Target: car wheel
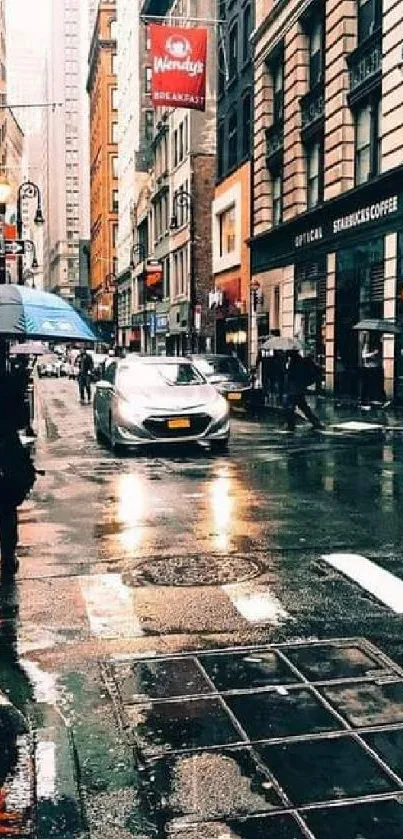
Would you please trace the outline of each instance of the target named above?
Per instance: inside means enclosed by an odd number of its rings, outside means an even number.
[[[109,429],[109,443],[111,451],[116,455],[120,455],[124,453],[125,447],[121,444],[116,441],[115,429],[114,424],[112,418],[110,418]]]
[[[94,429],[96,440],[99,444],[101,444],[105,442],[105,436],[101,430],[99,426],[94,412]]]
[[[216,454],[227,454],[229,447],[229,437],[224,439],[211,441],[210,445],[211,447],[211,451]]]

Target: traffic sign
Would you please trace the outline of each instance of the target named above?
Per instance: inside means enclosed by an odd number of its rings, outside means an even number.
[[[5,239],[5,251],[6,255],[12,255],[16,256],[25,254],[25,240],[21,240],[15,239],[16,240],[9,239]]]

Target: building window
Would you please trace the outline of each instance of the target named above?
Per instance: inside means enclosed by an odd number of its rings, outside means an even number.
[[[356,114],[355,133],[355,179],[356,185],[366,182],[370,178],[371,160],[371,110],[368,103],[363,108],[359,109]]]
[[[243,15],[243,62],[246,63],[250,57],[251,51],[250,37],[252,30],[252,17],[251,6],[252,5],[248,4],[245,9]]]
[[[118,58],[116,53],[113,53],[111,59],[111,71],[113,75],[117,75],[118,73]]]
[[[228,166],[230,170],[236,165],[237,161],[238,130],[238,119],[237,110],[234,109],[230,112],[228,124]]]
[[[381,0],[358,0],[357,40],[359,44],[368,39],[381,24]]]
[[[229,34],[229,75],[230,79],[234,79],[237,75],[238,71],[238,24],[239,23],[235,22],[232,27]]]
[[[147,141],[152,141],[154,132],[154,110],[147,110],[145,113],[145,136]]]
[[[219,249],[220,257],[224,257],[230,254],[234,253],[236,245],[235,220],[235,204],[224,211],[224,212],[219,215]]]
[[[321,22],[316,19],[312,24],[309,34],[309,83],[310,89],[314,88],[322,79],[323,69],[323,26]]]
[[[281,174],[275,174],[272,179],[273,213],[273,226],[276,226],[280,224],[282,220],[282,181]]]
[[[150,67],[146,67],[145,70],[145,91],[147,94],[151,93],[152,68]]]
[[[381,141],[381,102],[378,100],[367,103],[356,112],[355,125],[355,179],[356,185],[362,184],[379,173],[380,165]]]
[[[217,136],[217,174],[218,178],[222,178],[224,171],[224,162],[225,140],[225,127],[223,122],[218,123]]]
[[[173,136],[173,158],[174,166],[175,168],[178,164],[178,132],[179,131],[175,130]]]
[[[243,100],[242,109],[243,120],[242,121],[243,138],[242,143],[242,152],[244,157],[249,156],[251,148],[251,107],[252,97],[251,93],[247,93]]]
[[[114,155],[113,157],[112,155],[112,177],[116,179],[118,178],[118,156]]]
[[[118,124],[117,122],[113,122],[112,125],[112,143],[114,144],[118,144]]]
[[[179,155],[179,162],[183,161],[185,155],[184,150],[184,127],[183,122],[182,122],[179,127],[178,135]]]
[[[110,37],[111,40],[116,40],[117,38],[117,23],[116,19],[114,19],[110,21],[109,29]]]
[[[225,68],[224,49],[220,43],[218,50],[218,97],[223,96],[225,91],[225,80],[226,82],[225,73],[226,73]]]
[[[307,150],[306,158],[307,164],[307,208],[311,209],[321,202],[323,195],[323,164],[321,143],[318,141],[312,144]]]
[[[118,109],[118,89],[116,88],[112,88],[111,95],[111,104],[112,110],[117,111]]]
[[[112,212],[114,213],[118,213],[119,205],[119,194],[118,190],[113,190],[112,195]]]
[[[283,104],[284,100],[283,85],[283,62],[278,60],[272,68],[273,98],[273,124],[276,124],[282,121],[283,117]]]

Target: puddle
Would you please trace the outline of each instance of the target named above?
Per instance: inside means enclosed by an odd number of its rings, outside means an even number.
[[[193,660],[189,658],[182,659],[156,660],[143,661],[130,664],[119,664],[113,666],[114,678],[118,680],[120,693],[123,704],[138,702],[143,702],[147,699],[154,699],[172,697],[177,697],[212,693],[212,689]]]
[[[351,806],[343,806],[335,808],[313,811],[305,816],[308,825],[315,835],[315,839],[336,839],[336,837],[343,837],[343,839],[402,839],[403,833],[403,806],[395,800]]]
[[[264,763],[272,772],[294,805],[301,806],[310,803],[337,800],[396,791],[396,785],[354,739],[347,736],[335,738],[326,738],[315,741],[263,746],[256,747]]]
[[[402,777],[403,773],[403,730],[393,730],[389,731],[384,729],[383,730],[367,734],[362,735],[364,740],[388,765],[396,774]]]
[[[200,655],[199,660],[219,691],[224,691],[242,689],[250,689],[272,685],[292,684],[300,681],[280,658],[273,652],[261,651],[257,650],[245,653],[229,653],[206,655]]]
[[[323,692],[326,697],[351,724],[356,727],[365,727],[375,725],[398,723],[403,722],[403,681],[382,685],[368,684],[326,687]]]
[[[277,692],[273,692],[242,696],[232,696],[226,698],[227,703],[239,721],[251,740],[259,740],[339,730],[340,725],[333,715],[322,706],[309,689],[296,689],[288,692],[286,696]]]
[[[147,756],[160,754],[168,750],[181,750],[234,743],[240,742],[241,738],[219,701],[215,699],[203,698],[195,700],[149,703],[150,705],[126,706],[125,713],[132,727],[135,738],[142,752]]]
[[[324,681],[336,679],[365,677],[370,673],[377,671],[384,672],[385,667],[357,646],[352,646],[313,645],[294,648],[289,648],[285,651],[287,657],[300,671],[306,677],[313,681]]]

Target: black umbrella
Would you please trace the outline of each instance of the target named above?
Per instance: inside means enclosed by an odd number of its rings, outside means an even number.
[[[397,324],[390,320],[386,319],[363,319],[354,326],[352,330],[363,332],[376,332],[386,334],[399,334],[403,331]]]

